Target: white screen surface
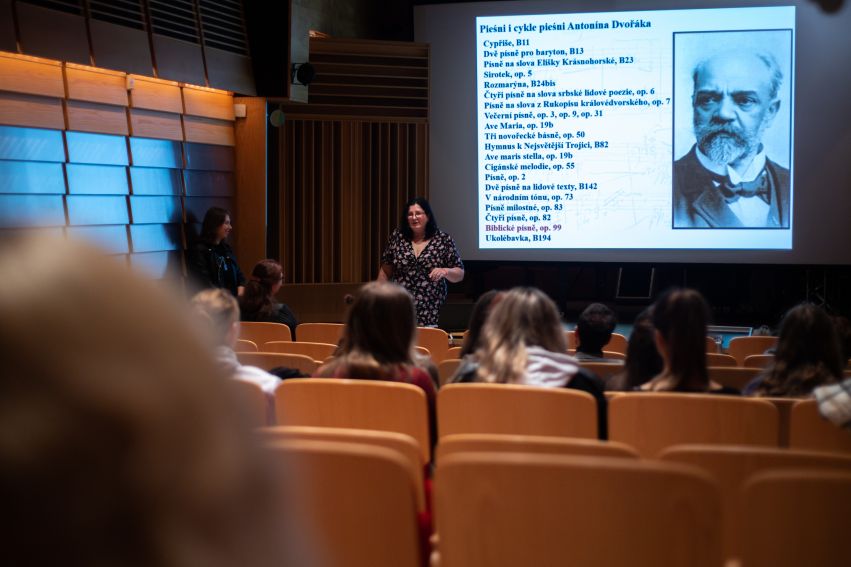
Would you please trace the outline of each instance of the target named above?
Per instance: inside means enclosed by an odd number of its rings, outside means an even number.
[[[476,18],[478,146],[478,244],[480,248],[652,248],[787,249],[792,247],[791,181],[790,164],[795,7],[501,16]],[[747,52],[771,54],[782,76],[776,98],[778,106],[769,126],[753,125],[766,156],[784,169],[783,200],[775,225],[768,222],[773,206],[758,197],[737,199],[740,217],[725,223],[719,212],[707,211],[705,228],[699,211],[693,223],[684,216],[675,218],[672,162],[687,153],[695,142],[692,120],[693,69],[699,62],[730,53],[737,57]],[[769,104],[769,99],[752,103],[739,92],[768,80],[745,77],[740,85],[734,70],[716,66],[716,80],[730,97],[741,96],[744,104]],[[729,122],[736,125],[740,109],[720,109],[717,116],[729,114]],[[710,197],[717,190],[710,186],[705,190]]]
[[[729,2],[716,11],[719,2],[647,0],[594,2],[566,0],[418,6],[415,10],[415,39],[431,45],[429,197],[441,228],[453,235],[465,260],[601,261],[606,262],[683,262],[851,264],[851,223],[847,222],[851,207],[851,110],[843,101],[851,99],[851,74],[840,71],[851,67],[851,11],[847,6],[837,14],[826,14],[810,1],[764,2],[745,0]],[[542,241],[524,245],[483,242],[484,181],[480,85],[485,79],[480,70],[479,19],[541,16],[545,22],[605,21],[618,37],[596,44],[621,53],[621,38],[649,33],[646,28],[611,28],[611,19],[652,19],[654,34],[668,17],[682,18],[692,12],[700,15],[699,23],[670,25],[666,39],[642,39],[632,53],[648,53],[647,45],[656,42],[655,74],[645,83],[672,100],[663,107],[644,108],[627,120],[587,127],[569,123],[566,132],[584,131],[586,140],[609,141],[608,155],[618,160],[606,163],[603,153],[583,150],[545,148],[542,154],[565,151],[574,153],[574,168],[613,179],[620,185],[607,191],[621,200],[621,213],[606,200],[599,206],[587,199],[582,206],[585,216],[573,214],[574,224],[561,243]],[[790,171],[790,211],[787,229],[673,229],[672,164],[694,145],[691,71],[701,56],[706,57],[710,51],[688,53],[687,43],[709,43],[699,36],[745,32],[760,32],[770,46],[783,70],[779,112],[764,137],[767,159]],[[595,75],[638,93],[638,78],[626,79],[620,64],[610,70],[599,64]],[[626,222],[609,222],[609,216],[650,207],[652,214],[634,215]],[[535,41],[548,34],[601,34],[606,30],[537,31]],[[775,15],[748,22],[748,12],[771,5]],[[640,143],[611,148],[622,134]],[[590,107],[608,112],[624,113],[624,107]],[[617,238],[609,234],[633,227],[631,234]],[[585,47],[570,40],[555,48]],[[650,64],[645,62],[632,73],[648,72]],[[654,193],[659,202],[651,207],[646,203]],[[623,201],[623,194],[632,192],[632,203]],[[511,49],[494,45],[491,51]],[[788,45],[786,56],[778,45]]]

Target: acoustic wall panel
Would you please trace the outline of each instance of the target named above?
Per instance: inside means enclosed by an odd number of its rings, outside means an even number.
[[[90,26],[91,41],[94,59],[93,64],[103,68],[120,70],[130,73],[153,75],[153,68],[147,32],[106,22],[90,19]]]
[[[129,193],[127,173],[127,168],[119,166],[85,165],[79,164],[68,164],[66,168],[68,183],[68,193],[74,194],[125,195]]]
[[[133,82],[130,91],[130,107],[181,114],[183,111],[183,106],[181,90],[177,82],[133,75],[127,77]]]
[[[38,227],[59,226],[65,225],[65,214],[62,195],[13,195],[1,194],[0,199],[0,228]]]
[[[207,63],[209,83],[211,87],[235,92],[245,95],[254,96],[256,92],[251,59],[246,56],[206,46],[205,55]]]
[[[234,121],[234,112],[232,96],[228,93],[188,87],[183,87],[183,94],[184,106],[186,115],[197,116],[222,120]]]
[[[110,165],[129,165],[126,138],[119,136],[74,132],[66,132],[66,138],[69,162],[76,163],[86,163]]]
[[[233,174],[229,172],[224,172],[194,171],[186,170],[184,173],[186,195],[189,197],[210,196],[221,197],[229,197],[235,194],[235,183]]]
[[[204,63],[200,45],[154,33],[151,38],[157,60],[158,76],[165,79],[183,82],[198,85],[206,85]]]
[[[66,197],[69,225],[98,225],[129,224],[129,218],[127,204],[127,198],[122,196],[101,196],[79,195],[70,195]]]
[[[133,166],[161,167],[166,168],[181,168],[183,164],[182,152],[180,143],[175,141],[139,138],[130,138],[129,141]]]
[[[178,223],[182,221],[182,210],[179,197],[161,196],[130,196],[130,206],[132,213],[133,224],[160,223]]]
[[[16,5],[18,20],[20,44],[23,52],[37,56],[83,64],[90,64],[89,46],[85,23],[81,9],[78,15],[48,9],[18,1]]]
[[[135,269],[145,274],[149,277],[159,279],[181,275],[182,271],[182,256],[180,252],[170,251],[163,251],[161,252],[155,252],[136,254],[131,254],[129,257],[131,266]]]
[[[235,162],[234,152],[233,148],[224,146],[193,143],[187,143],[184,145],[186,158],[186,169],[199,170],[233,171]]]
[[[0,159],[10,160],[65,162],[65,150],[62,132],[53,130],[4,126],[0,126]]]
[[[195,142],[209,144],[233,146],[235,144],[235,140],[233,124],[229,121],[184,115],[183,120],[185,139],[188,142]]]
[[[175,223],[173,224],[133,224],[129,226],[133,252],[137,253],[172,250],[182,250],[182,245],[181,226]]]
[[[25,194],[64,194],[66,190],[62,164],[46,162],[12,161],[0,161],[0,193]]]
[[[130,167],[130,176],[133,195],[178,195],[182,194],[181,172],[177,169]]]

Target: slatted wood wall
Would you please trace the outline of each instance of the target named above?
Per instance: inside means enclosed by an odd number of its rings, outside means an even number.
[[[295,283],[346,283],[373,280],[379,268],[380,254],[391,232],[397,225],[404,202],[415,195],[428,196],[428,115],[429,47],[425,44],[355,40],[310,39],[310,60],[316,67],[316,79],[309,87],[309,103],[284,105],[286,120],[279,132],[281,176],[279,184],[281,229],[280,250],[288,281]]]
[[[186,242],[209,206],[234,206],[234,122],[232,93],[57,61],[0,52],[0,237],[8,232],[38,228],[89,240],[113,254],[125,255],[129,263],[156,277],[184,274],[183,253]]]

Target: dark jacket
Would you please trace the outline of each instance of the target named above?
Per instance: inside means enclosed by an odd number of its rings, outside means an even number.
[[[237,288],[245,284],[245,278],[238,265],[231,247],[223,241],[216,245],[198,242],[188,250],[187,261],[187,268],[194,285],[202,289],[209,288],[221,288],[229,290],[233,295],[237,297]]]

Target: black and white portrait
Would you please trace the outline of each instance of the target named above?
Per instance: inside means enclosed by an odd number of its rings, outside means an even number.
[[[673,228],[765,228],[786,229],[790,228],[791,184],[790,166],[791,156],[792,30],[756,30],[752,31],[685,33],[674,33],[674,159],[672,180],[673,202]]]

